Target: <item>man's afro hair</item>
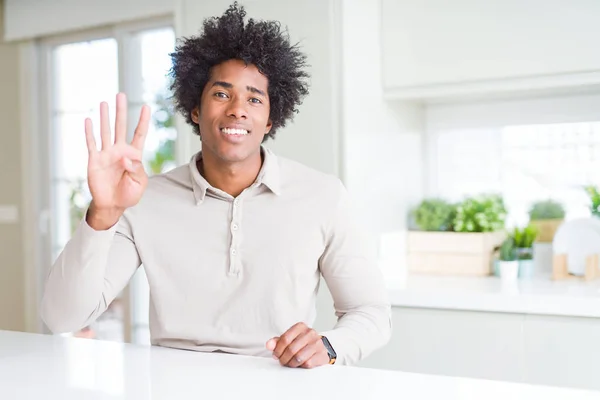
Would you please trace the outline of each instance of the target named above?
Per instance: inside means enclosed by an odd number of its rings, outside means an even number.
[[[181,39],[171,55],[173,65],[169,75],[173,78],[172,88],[175,108],[185,116],[187,122],[193,126],[196,134],[200,134],[198,125],[192,122],[191,114],[195,107],[200,107],[201,94],[210,77],[211,67],[231,59],[238,59],[256,66],[259,71],[268,78],[268,92],[270,103],[270,118],[273,126],[264,139],[273,138],[278,128],[283,127],[292,119],[303,99],[309,92],[306,80],[310,76],[304,69],[307,65],[305,55],[300,52],[297,45],[291,45],[287,33],[281,29],[280,23],[276,21],[256,21],[250,18],[245,25],[244,20],[246,14],[245,9],[236,2],[221,16],[209,18],[204,21],[201,35]]]

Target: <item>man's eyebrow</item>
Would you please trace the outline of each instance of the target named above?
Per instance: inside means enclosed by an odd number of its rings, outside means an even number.
[[[233,88],[233,85],[230,83],[222,81],[215,81],[212,85],[212,87],[216,86],[220,86],[229,89]]]
[[[212,87],[219,86],[224,88],[229,89],[233,88],[233,85],[230,83],[222,81],[215,81],[212,85]],[[266,97],[266,93],[264,91],[252,86],[246,86],[246,89],[249,91],[263,96]]]
[[[247,90],[253,93],[256,93],[261,95],[265,97],[267,97],[266,96],[265,92],[255,87],[250,86],[246,86]]]

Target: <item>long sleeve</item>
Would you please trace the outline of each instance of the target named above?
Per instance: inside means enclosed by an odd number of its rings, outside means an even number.
[[[84,217],[74,234],[52,266],[47,277],[41,308],[41,317],[52,332],[59,333],[76,331],[88,325],[101,315],[127,284],[141,263],[139,256],[132,238],[131,229],[126,217],[124,215],[117,224],[105,231],[96,231],[89,226]]]
[[[356,363],[387,343],[391,335],[391,308],[383,276],[376,262],[376,256],[371,245],[354,220],[348,194],[340,182],[340,194],[338,206],[333,215],[327,238],[327,246],[320,260],[320,269],[332,296],[338,320],[333,330],[320,333],[327,337],[338,356],[336,363],[350,365]]]

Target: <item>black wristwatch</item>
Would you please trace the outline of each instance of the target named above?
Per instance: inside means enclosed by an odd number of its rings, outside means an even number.
[[[329,359],[329,364],[333,364],[336,362],[337,356],[336,352],[335,351],[331,345],[329,341],[325,336],[321,336],[321,338],[326,349],[328,353]]]

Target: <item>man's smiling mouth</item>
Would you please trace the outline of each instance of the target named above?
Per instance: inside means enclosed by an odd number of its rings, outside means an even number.
[[[221,132],[222,132],[228,135],[246,135],[249,133],[246,129],[236,128],[221,128]]]

